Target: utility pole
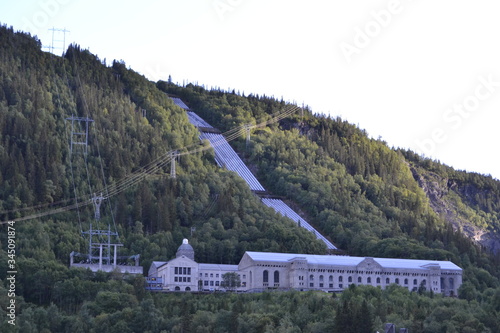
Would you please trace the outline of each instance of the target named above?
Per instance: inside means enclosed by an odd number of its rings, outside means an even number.
[[[102,196],[102,192],[99,196],[96,196],[94,193],[94,197],[92,199],[93,205],[94,203],[95,213],[95,220],[98,221],[100,220],[100,207],[102,203],[105,198]]]
[[[67,32],[71,32],[65,28],[63,29],[58,29],[53,27],[53,28],[47,30],[52,31],[52,43],[50,47],[49,48],[51,53],[54,53],[54,48],[55,50],[54,43],[55,42],[61,42],[63,43],[62,50],[63,54],[65,51],[65,40],[66,40],[65,36]],[[56,32],[61,33],[63,33],[63,40],[55,40],[55,34]]]
[[[171,169],[170,174],[171,178],[176,178],[176,169],[175,160],[177,155],[177,151],[172,151],[171,154]]]
[[[107,229],[100,228],[100,207],[105,198],[100,194],[99,196],[95,195],[91,198],[95,210],[94,217],[97,228],[94,228],[91,222],[89,231],[83,232],[83,234],[89,234],[89,250],[88,259],[90,264],[97,260],[99,265],[99,269],[101,269],[103,264],[108,265],[112,264],[116,266],[117,262],[117,246],[124,246],[120,244],[111,243],[111,237],[113,236],[117,237],[119,233],[111,231],[109,223]],[[114,246],[114,259],[112,263],[111,259],[112,246]]]
[[[93,122],[93,120],[87,117],[78,117],[73,116],[65,119],[71,121],[71,136],[70,153],[73,153],[73,149],[74,145],[79,145],[83,146],[83,151],[86,156],[88,149],[88,133],[89,123]]]
[[[250,143],[250,130],[251,126],[252,125],[248,124],[246,126],[245,124],[246,136],[246,145],[247,151]]]

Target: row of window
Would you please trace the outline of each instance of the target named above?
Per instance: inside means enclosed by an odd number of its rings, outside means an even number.
[[[324,276],[320,274],[319,279],[319,288],[324,287]],[[310,287],[314,287],[314,282],[315,276],[311,274],[309,277]],[[334,278],[331,274],[328,278],[330,288],[333,288],[333,282]],[[267,271],[264,271],[263,280],[264,282],[268,282],[268,278]],[[372,277],[366,277],[366,284],[372,284]],[[347,283],[352,283],[354,278],[350,275],[347,279]],[[406,278],[402,281],[404,285],[408,285],[410,280]],[[338,282],[340,283],[344,282],[343,280],[343,276],[338,276]],[[363,283],[363,278],[358,276],[357,281],[359,283]],[[400,284],[400,279],[396,277],[393,283]],[[376,281],[377,284],[381,284],[381,278],[377,276]],[[391,283],[390,278],[386,278],[385,281],[386,285]],[[413,285],[418,285],[418,280],[413,278]],[[304,280],[304,276],[299,276],[298,278],[299,282]],[[279,272],[276,271],[275,274],[278,273],[278,280],[279,278]],[[424,278],[423,283],[426,284],[426,280]]]
[[[263,283],[269,283],[269,273],[267,270],[263,272]],[[323,283],[325,279],[324,275],[319,275],[319,288],[324,287]],[[279,284],[279,272],[275,270],[274,275],[274,282]],[[315,276],[311,274],[309,277],[310,286],[313,287],[314,285]],[[331,274],[328,278],[331,288],[333,288],[333,282],[334,278]],[[372,277],[366,277],[366,284],[372,284]],[[352,283],[354,278],[350,275],[347,279],[347,283]],[[403,281],[403,285],[408,285],[410,280],[406,277]],[[381,277],[376,277],[376,283],[381,285]],[[338,282],[341,283],[343,282],[343,276],[338,276]],[[358,283],[363,283],[363,278],[359,276],[357,280]],[[393,283],[400,284],[400,279],[396,277]],[[304,281],[304,276],[298,276],[298,281]],[[418,280],[413,278],[413,285],[418,285]],[[386,284],[390,284],[390,278],[386,278],[385,281]],[[426,281],[424,278],[423,282],[426,283]],[[298,283],[302,286],[303,284]]]
[[[190,283],[191,281],[191,277],[187,276],[189,277],[183,276],[185,277],[179,277],[175,276],[174,278],[174,282],[185,282]]]
[[[344,282],[343,281],[342,277],[339,277],[339,288],[343,288],[343,284],[340,282]],[[324,288],[324,284],[321,279],[319,283],[319,288]],[[366,283],[371,285],[372,281],[371,277],[368,277]],[[352,277],[349,277],[347,282],[349,283],[353,283],[353,281]],[[396,284],[400,284],[400,282],[399,278],[396,278],[394,282]],[[377,277],[376,282],[377,284],[381,284],[381,279]],[[413,281],[413,285],[417,286],[418,282],[415,278]],[[407,286],[408,284],[408,279],[404,279],[404,285]],[[363,283],[361,277],[358,277],[358,283]],[[386,277],[386,284],[390,284],[390,279]],[[314,289],[314,282],[310,282],[310,287]],[[329,283],[329,288],[334,288],[334,287],[333,283]],[[426,285],[426,281],[425,279],[421,282],[425,285]],[[301,283],[299,283],[299,285],[304,285]],[[332,282],[332,280],[329,281]]]
[[[267,267],[287,267],[287,265],[279,265],[273,264],[275,265],[265,264],[259,264],[256,266]]]
[[[222,285],[222,281],[209,281],[205,280],[204,282],[203,280],[203,285],[206,286],[220,286]],[[242,287],[246,287],[246,282],[242,282],[241,285]]]
[[[218,281],[209,281],[205,280],[204,282],[204,286],[220,286],[220,283],[222,282]]]
[[[455,282],[454,284],[454,278],[449,277],[447,281],[445,277],[441,277],[440,280],[441,288],[449,287],[447,288],[452,289],[454,289]],[[448,285],[446,287],[446,285],[448,281]],[[437,282],[436,280],[435,282]],[[436,284],[437,286],[437,283]]]
[[[174,274],[177,275],[191,275],[191,267],[174,267]]]
[[[206,278],[210,276],[210,278],[213,278],[214,277],[214,273],[204,273],[205,277]],[[240,275],[240,279],[246,279],[246,275],[244,274],[242,275],[238,274],[239,277]],[[219,274],[217,272],[215,275],[215,278],[219,278]],[[200,278],[203,277],[203,273],[200,273]]]
[[[263,283],[269,283],[269,272],[266,270],[264,270],[263,273]],[[279,271],[274,271],[274,282],[275,284],[279,284]]]
[[[333,284],[329,284],[329,289],[333,289],[334,287],[334,285]],[[320,283],[319,286],[319,288],[324,288],[324,287],[323,283]],[[343,284],[339,284],[338,288],[343,289]],[[310,288],[314,288],[314,283],[310,283]],[[416,291],[418,290],[417,287],[413,287],[412,291]],[[303,284],[299,284],[302,286],[303,286]],[[451,293],[453,293],[452,291]]]
[[[323,269],[316,269],[312,268],[307,270],[310,272],[323,272],[345,274],[343,273],[352,274],[365,274],[369,275],[373,274],[378,275],[390,275],[401,276],[399,275],[408,276],[428,276],[428,273],[406,273],[396,272],[374,271],[376,272],[370,271],[346,270]]]

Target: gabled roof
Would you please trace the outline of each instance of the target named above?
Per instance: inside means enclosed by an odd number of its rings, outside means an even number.
[[[287,262],[297,257],[302,257],[306,259],[309,264],[316,265],[328,265],[351,266],[356,266],[366,259],[366,257],[356,257],[346,256],[324,255],[299,254],[279,253],[254,252],[245,252],[252,260],[257,261],[274,262],[279,263]],[[383,268],[423,269],[427,269],[426,265],[438,264],[441,269],[456,270],[462,270],[460,267],[449,261],[420,260],[412,259],[375,258],[372,259]]]
[[[153,261],[151,265],[156,267],[157,268],[158,268],[166,264],[167,264],[167,262],[159,261]]]

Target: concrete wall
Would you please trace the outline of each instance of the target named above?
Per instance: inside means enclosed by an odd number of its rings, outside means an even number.
[[[139,274],[143,275],[143,267],[141,266],[134,266],[110,265],[88,264],[77,264],[73,263],[70,267],[76,267],[83,268],[87,269],[87,268],[91,269],[91,271],[95,272],[99,271],[110,272],[116,271],[120,273]]]

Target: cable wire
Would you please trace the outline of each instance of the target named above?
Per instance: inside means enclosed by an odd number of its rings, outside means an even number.
[[[146,177],[156,172],[170,162],[174,151],[184,151],[175,155],[178,156],[193,154],[205,151],[231,141],[239,137],[247,127],[251,129],[264,127],[268,125],[279,121],[291,115],[301,108],[293,106],[284,112],[278,113],[273,117],[258,124],[252,125],[243,125],[232,129],[222,134],[223,138],[214,142],[209,145],[200,146],[199,144],[194,144],[184,147],[172,150],[163,155],[116,183],[109,186],[105,185],[101,192],[105,192],[108,199],[119,194],[142,181]],[[22,221],[72,210],[90,204],[92,200],[87,200],[79,204],[77,203],[45,212],[38,213],[31,215],[15,219],[9,221]],[[27,208],[21,210],[36,209],[38,206]],[[101,172],[103,173],[101,157],[99,153],[99,158],[101,162]],[[60,203],[67,202],[71,200],[62,200]],[[5,221],[0,223],[1,225],[10,222]],[[83,197],[75,197],[75,201]],[[15,212],[20,210],[12,210],[8,212]],[[116,232],[116,225],[114,219],[113,220]]]

